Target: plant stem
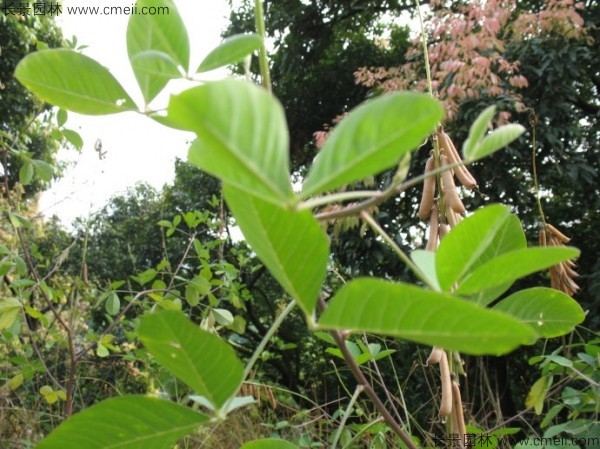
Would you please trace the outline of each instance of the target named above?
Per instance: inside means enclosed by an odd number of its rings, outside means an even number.
[[[262,81],[262,86],[271,93],[272,89],[265,41],[266,36],[265,27],[264,14],[262,0],[255,0],[254,5],[255,21],[257,34],[259,34],[262,40],[261,46],[259,52],[259,58],[260,70]]]
[[[360,216],[373,230],[375,232],[381,236],[391,248],[399,257],[415,274],[426,286],[435,291],[435,288],[419,268],[402,250],[377,222],[373,218],[370,214],[365,211],[361,211]]]
[[[319,197],[309,199],[298,204],[295,210],[309,210],[321,206],[336,202],[340,202],[354,199],[365,198],[371,198],[381,193],[381,191],[350,191],[348,192],[341,192]]]
[[[433,97],[433,93],[430,67],[428,54],[426,33],[425,32],[424,24],[419,0],[415,0],[416,7],[420,23],[421,37],[423,48],[423,53],[426,72],[428,90],[430,95]]]
[[[545,216],[541,202],[540,195],[539,184],[537,171],[536,149],[537,145],[536,132],[537,118],[534,111],[532,109],[530,112],[530,121],[532,137],[532,172],[534,187],[536,202],[540,218],[545,228],[546,221]]]
[[[336,449],[338,442],[340,438],[346,422],[350,415],[359,395],[364,391],[364,386],[360,384],[357,385],[354,393],[351,398],[345,411],[339,426],[336,431],[333,442],[332,441],[331,449]]]
[[[292,300],[280,314],[276,318],[247,363],[244,370],[242,382],[246,380],[255,364],[271,339],[277,331],[287,316],[289,315],[296,305],[296,301]]]

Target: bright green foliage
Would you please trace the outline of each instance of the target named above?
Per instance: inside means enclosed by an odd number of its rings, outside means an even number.
[[[225,185],[224,190],[225,198],[247,240],[262,261],[287,292],[296,299],[307,314],[312,314],[325,276],[329,253],[327,236],[309,211],[289,211],[255,197],[235,188]]]
[[[189,67],[189,39],[181,18],[172,0],[141,0],[137,2],[138,8],[147,7],[168,7],[169,14],[142,15],[138,14],[132,15],[127,28],[127,46],[130,62],[146,103],[148,103],[163,89],[170,79],[177,78],[187,71]],[[181,73],[179,67],[183,68]]]
[[[545,376],[538,379],[533,385],[530,391],[527,396],[525,403],[527,407],[534,407],[535,412],[539,415],[543,411],[544,402],[550,386],[551,382],[551,377]]]
[[[288,147],[288,135],[284,112],[278,101],[261,88],[245,82],[228,79],[193,88],[171,98],[168,110],[169,119],[182,128],[196,132],[198,139],[189,150],[189,161],[199,168],[220,178],[226,183],[274,203],[288,203],[292,201],[293,194],[289,176]]]
[[[164,311],[147,315],[143,318],[139,331],[140,339],[152,355],[178,378],[189,386],[197,393],[205,397],[212,404],[215,409],[219,409],[236,391],[242,380],[243,369],[241,364],[232,348],[218,337],[200,329],[178,311]]]
[[[551,338],[563,335],[571,332],[575,325],[580,324],[585,318],[584,312],[577,302],[565,294],[557,290],[541,287],[537,287],[519,291],[502,300],[494,309],[502,311],[530,324],[542,338]]]
[[[484,208],[467,218],[454,228],[442,241],[438,249],[436,259],[436,271],[440,287],[447,292],[458,281],[479,261],[481,257],[485,257],[496,237],[496,233],[501,229],[510,216],[510,211],[506,206],[498,205],[493,205]],[[511,240],[511,236],[507,236],[506,240]]]
[[[286,441],[278,439],[262,439],[246,443],[239,449],[298,449],[295,445]]]
[[[259,49],[262,43],[261,37],[256,34],[243,34],[229,37],[223,41],[220,45],[211,51],[203,60],[198,67],[197,72],[205,72],[229,65],[237,62],[246,56]]]
[[[469,294],[515,281],[520,278],[555,265],[561,262],[578,256],[579,252],[576,248],[544,247],[522,249],[500,255],[486,264],[480,266],[467,276],[456,291],[457,294]]]
[[[306,197],[337,188],[375,174],[392,167],[399,162],[403,155],[417,148],[427,137],[442,116],[442,109],[439,103],[427,95],[412,93],[392,93],[367,102],[349,113],[333,131],[320,151],[304,183],[302,196]]]
[[[525,132],[525,128],[521,125],[517,124],[508,124],[496,129],[486,136],[470,155],[467,160],[477,160],[489,155],[503,148],[518,138]]]
[[[206,416],[174,403],[155,398],[139,396],[124,396],[110,399],[93,406],[64,422],[35,448],[40,449],[108,449],[112,448],[127,449],[168,449],[179,439],[192,431],[202,423],[208,420]]]
[[[29,55],[20,62],[15,71],[15,77],[24,85],[42,99],[54,105],[82,114],[99,115],[116,113],[136,109],[135,104],[120,84],[106,68],[93,59],[69,49],[50,49],[36,52]]]
[[[338,291],[319,321],[320,327],[370,332],[393,336],[421,343],[472,354],[504,354],[521,345],[534,343],[537,334],[526,325],[502,313],[486,309],[447,294],[424,290],[415,286],[369,278],[361,278],[349,282]]]
[[[20,314],[22,305],[16,298],[3,298],[0,302],[0,330],[7,329],[11,327],[19,315]]]
[[[472,124],[469,130],[469,134],[463,145],[463,149],[462,150],[464,158],[468,160],[475,151],[489,127],[493,117],[494,117],[496,110],[496,106],[492,105],[484,109],[475,120]]]
[[[480,113],[480,114],[470,128],[469,135],[463,146],[463,154],[466,161],[473,161],[489,155],[501,149],[519,137],[525,131],[524,127],[518,124],[510,124],[500,127],[484,137],[486,131],[490,125],[496,110],[496,106],[490,106]]]

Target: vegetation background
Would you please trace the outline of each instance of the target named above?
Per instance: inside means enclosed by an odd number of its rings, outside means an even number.
[[[25,298],[23,310],[0,305],[0,370],[0,444],[9,448],[31,447],[73,411],[81,410],[104,398],[123,394],[157,392],[182,401],[188,390],[139,348],[134,330],[140,315],[161,298],[189,311],[201,327],[215,329],[233,344],[241,358],[249,358],[283,308],[284,292],[243,242],[231,235],[231,218],[222,198],[220,181],[181,161],[176,162],[174,181],[160,190],[141,184],[114,199],[92,217],[80,218],[68,232],[55,220],[37,215],[36,196],[62,173],[55,155],[60,145],[82,146],[75,131],[69,129],[66,115],[39,101],[12,76],[19,60],[40,48],[68,46],[50,16],[12,16],[0,14],[0,119],[3,189],[0,230],[0,302],[14,297]],[[465,404],[472,429],[514,428],[521,435],[547,435],[548,428],[574,436],[598,436],[598,421],[600,266],[598,167],[599,144],[598,2],[551,1],[541,2],[434,3],[427,21],[434,86],[449,115],[444,127],[457,143],[465,140],[472,120],[489,104],[498,104],[501,120],[521,123],[529,132],[508,149],[472,166],[480,187],[465,200],[470,210],[495,201],[511,205],[522,221],[530,241],[537,241],[539,215],[532,169],[535,162],[545,218],[571,237],[571,244],[582,249],[576,298],[588,313],[585,323],[567,338],[545,341],[502,357],[466,358]],[[344,114],[370,96],[397,89],[425,90],[422,54],[411,30],[395,24],[399,14],[414,14],[414,4],[400,1],[265,1],[268,36],[272,39],[271,70],[274,93],[284,106],[291,136],[290,147],[294,176],[301,179],[331,126]],[[245,440],[278,434],[303,447],[327,447],[356,383],[327,338],[309,333],[300,313],[291,315],[264,352],[246,388],[261,401],[250,409],[238,412],[223,426],[190,436],[180,447],[239,447]],[[369,342],[378,346],[382,358],[364,363],[373,384],[413,427],[413,434],[430,447],[445,431],[436,414],[436,374],[422,365],[429,349],[405,342],[366,336],[353,342],[359,355]],[[414,282],[405,266],[373,234],[363,232],[357,221],[343,220],[330,226],[333,267],[326,282],[333,288],[350,278],[365,274]],[[406,252],[424,245],[425,226],[416,217],[420,192],[412,191],[377,208],[376,218]],[[344,442],[349,447],[392,447],[396,443],[367,400],[357,402]],[[254,30],[253,4],[248,1],[235,2],[227,35]],[[41,296],[49,295],[60,310],[70,311],[74,335],[67,335],[53,321]],[[33,293],[23,280],[34,268],[46,291]],[[409,176],[421,174],[428,151],[423,150],[412,159]],[[515,288],[550,283],[547,274],[522,280]],[[394,173],[385,173],[369,181],[371,186],[382,187]],[[540,370],[554,382],[536,392]],[[78,356],[75,373],[64,363],[74,351]],[[75,385],[72,399],[65,396],[65,382]],[[252,60],[251,71],[258,79],[258,61]],[[241,64],[233,73],[245,74]]]

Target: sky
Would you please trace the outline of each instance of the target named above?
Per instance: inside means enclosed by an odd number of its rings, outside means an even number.
[[[106,116],[87,116],[71,113],[65,126],[75,130],[83,137],[84,145],[81,154],[72,149],[61,149],[59,159],[72,164],[61,179],[53,184],[50,189],[42,194],[39,205],[40,210],[47,218],[56,214],[67,228],[76,217],[87,217],[89,213],[103,207],[112,196],[123,193],[137,182],[146,181],[159,189],[172,180],[174,162],[177,157],[185,159],[192,135],[165,127],[140,114],[129,112]],[[127,57],[126,42],[126,29],[129,16],[105,15],[68,15],[64,6],[63,13],[57,20],[65,38],[77,37],[78,45],[88,45],[83,53],[95,59],[110,70],[137,103],[142,105],[141,96]],[[187,27],[191,45],[191,67],[196,67],[205,55],[221,41],[220,32],[227,26],[228,8],[226,0],[175,0],[176,5]],[[158,105],[166,105],[169,93],[175,93],[193,84],[180,81],[168,85],[164,92],[155,100]],[[135,0],[103,0],[101,5],[130,6]],[[94,148],[97,138],[102,140],[102,150],[107,152],[104,159],[100,160]],[[89,6],[89,0],[65,0],[62,5]],[[210,78],[220,78],[224,76],[224,71],[216,72]]]

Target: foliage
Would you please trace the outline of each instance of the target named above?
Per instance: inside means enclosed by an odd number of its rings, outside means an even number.
[[[73,50],[43,50],[22,60],[16,75],[39,96],[60,106],[92,114],[139,110],[167,126],[193,131],[197,138],[190,147],[189,161],[218,179],[178,163],[178,179],[160,194],[144,186],[116,199],[99,214],[79,224],[77,241],[71,244],[62,233],[28,246],[24,230],[32,231],[29,219],[16,212],[12,195],[8,195],[8,217],[15,237],[1,250],[3,278],[0,319],[11,376],[3,388],[46,403],[55,414],[68,419],[61,424],[48,422],[43,431],[54,429],[38,447],[88,446],[93,447],[170,447],[185,434],[197,435],[250,407],[265,394],[274,409],[277,403],[269,386],[256,387],[254,376],[269,363],[289,374],[288,351],[299,329],[312,331],[329,346],[327,353],[344,360],[335,389],[344,389],[351,402],[335,405],[301,409],[291,419],[307,427],[313,413],[320,413],[318,430],[300,433],[284,432],[290,425],[286,418],[273,424],[271,437],[243,443],[243,448],[350,447],[363,443],[373,447],[413,447],[432,444],[427,430],[410,413],[413,404],[403,398],[397,404],[387,386],[392,380],[403,395],[396,369],[404,359],[417,359],[404,340],[438,347],[443,403],[453,373],[455,381],[464,372],[460,351],[467,354],[503,354],[542,339],[569,334],[585,318],[582,308],[568,294],[520,279],[543,269],[567,266],[580,251],[562,244],[529,247],[521,221],[504,205],[488,205],[465,218],[442,207],[449,201],[448,167],[440,166],[439,128],[442,106],[427,95],[395,93],[374,98],[348,112],[324,143],[300,187],[290,182],[288,144],[295,139],[278,100],[249,82],[228,80],[201,84],[172,97],[164,113],[147,112],[147,106],[172,78],[191,77],[187,34],[171,0],[163,0],[173,11],[172,17],[132,16],[127,34],[130,61],[146,103],[138,109],[116,79],[94,61]],[[540,424],[549,434],[591,435],[595,429],[588,417],[598,408],[592,399],[597,387],[597,349],[591,341],[575,360],[545,351],[539,360],[542,376],[532,387],[526,404],[538,413],[560,393],[562,406],[553,408]],[[401,217],[380,226],[385,202],[411,209],[408,189],[428,176],[437,181],[441,225],[452,225],[435,252],[418,250],[407,253],[396,242],[414,234]],[[327,237],[327,222],[350,227],[362,222],[362,233],[369,227],[377,237],[360,240],[390,246],[388,257],[411,273],[412,281],[386,267],[370,266],[371,277],[357,276],[356,264],[339,265],[339,255]],[[463,148],[467,164],[510,144],[524,132],[520,125],[503,126],[485,135],[495,112],[493,108],[469,120],[468,139]],[[205,58],[196,71],[234,63],[257,48],[264,61],[263,35],[232,36]],[[330,9],[336,35],[363,43],[366,19],[376,17],[391,5],[372,6]],[[439,162],[433,173],[407,180],[408,159],[435,129],[432,151]],[[110,381],[115,393],[148,393],[112,398],[89,407],[90,401],[113,394],[85,379],[82,370]],[[463,403],[455,391],[449,428],[464,436]],[[356,35],[337,27],[347,14],[360,28]],[[58,77],[69,65],[81,65],[80,76]],[[313,344],[309,354],[325,366],[321,346]],[[239,226],[252,250],[230,236]],[[403,339],[390,349],[380,335]],[[53,261],[45,255],[56,248],[67,248]],[[389,362],[393,374],[381,372],[377,362]],[[409,378],[420,386],[431,381],[431,369],[425,379]],[[303,12],[315,11],[316,3],[297,7]],[[549,390],[555,377],[562,376],[559,389]],[[374,179],[377,190],[360,190]],[[304,358],[294,368],[308,372]],[[499,436],[513,429],[496,429],[490,435]],[[437,407],[429,406],[431,420],[436,420]],[[576,391],[571,382],[586,382]],[[290,315],[297,303],[300,314]],[[269,77],[261,64],[263,81]],[[282,32],[280,43],[289,42]]]

